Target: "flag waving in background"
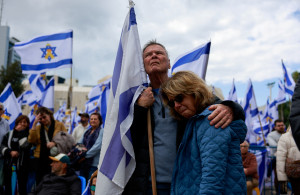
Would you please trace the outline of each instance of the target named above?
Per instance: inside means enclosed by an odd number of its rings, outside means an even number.
[[[291,75],[289,74],[288,73],[286,68],[282,60],[282,66],[284,74],[284,86],[286,94],[288,94],[288,95],[290,98],[291,99],[293,95],[295,86],[295,83]]]
[[[233,78],[233,80],[232,87],[230,91],[227,99],[230,100],[234,101],[234,102],[238,103],[237,94],[235,85],[234,80]]]
[[[99,111],[102,117],[103,123],[103,127],[105,124],[107,109],[107,104],[109,97],[111,81],[111,78],[102,83],[101,89],[102,91],[100,98],[98,99],[98,103],[97,103],[100,107],[100,111]]]
[[[54,113],[54,119],[60,121],[61,123],[64,117],[65,117],[66,107],[66,102],[64,102],[62,106],[58,109],[56,113]]]
[[[13,129],[15,125],[15,122],[16,118],[22,114],[21,108],[17,101],[17,100],[13,91],[10,83],[8,83],[3,91],[0,96],[0,102],[4,103],[5,111],[2,117],[6,119],[9,123],[10,127],[10,129]]]
[[[46,86],[46,74],[44,73],[40,73],[42,74],[31,74],[28,79],[30,84],[31,89],[33,93],[36,97],[36,101],[39,102],[41,99]]]
[[[112,78],[112,81],[107,111],[106,121],[103,138],[99,163],[99,170],[97,180],[96,194],[121,194],[135,169],[135,157],[131,139],[130,129],[133,119],[133,112],[134,104],[139,95],[147,83],[146,75],[143,64],[142,55],[134,9],[134,5],[132,1],[130,1],[130,9],[124,23],[120,40]]]
[[[78,116],[77,113],[77,107],[76,105],[72,113],[71,114],[70,119],[71,117],[70,124],[70,128],[68,133],[71,134],[73,133],[73,131],[78,124],[77,117]]]
[[[37,37],[29,41],[21,42],[16,43],[14,47],[15,51],[20,55],[21,59],[21,66],[23,74],[36,74],[40,73],[61,68],[66,68],[71,67],[72,63],[72,47],[73,31],[69,29],[69,31],[48,35]]]
[[[43,106],[48,108],[53,111],[54,111],[54,77],[52,77],[46,87],[43,93],[43,95],[40,102],[40,106]]]
[[[278,87],[279,87],[278,92],[278,94],[275,100],[276,100],[276,104],[278,107],[278,105],[283,103],[286,102],[286,96],[283,82],[281,81],[283,80],[279,80]]]
[[[191,71],[198,75],[198,76],[204,80],[205,80],[206,71],[209,57],[211,42],[208,42],[208,43],[201,45],[194,49],[180,56],[176,59],[174,64],[171,70],[173,75],[175,72],[182,71]]]

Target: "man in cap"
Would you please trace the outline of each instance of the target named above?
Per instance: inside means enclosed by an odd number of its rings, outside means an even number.
[[[49,156],[49,157],[52,161],[51,166],[51,173],[44,176],[42,180],[38,186],[37,187],[36,191],[38,195],[58,194],[63,195],[71,195],[69,194],[76,195],[80,195],[81,193],[81,182],[80,180],[73,170],[67,168],[70,163],[70,158],[65,154],[61,153],[54,157]]]
[[[75,143],[79,143],[81,139],[81,138],[86,130],[87,130],[90,125],[89,124],[89,115],[86,113],[80,113],[79,115],[81,118],[80,123],[74,130],[72,134],[73,138],[74,136]]]

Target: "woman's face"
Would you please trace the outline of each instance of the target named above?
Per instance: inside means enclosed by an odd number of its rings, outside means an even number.
[[[94,129],[99,127],[100,126],[100,122],[97,115],[91,115],[90,120],[90,124],[93,128]]]
[[[38,114],[40,115],[39,122],[45,126],[49,126],[51,123],[51,119],[50,115],[43,113]]]
[[[29,125],[25,119],[24,119],[20,121],[18,121],[20,122],[16,125],[15,130],[20,131],[25,130]]]
[[[174,102],[174,107],[175,111],[185,118],[189,118],[195,115],[196,114],[195,99],[192,95],[179,95],[175,97],[169,97],[168,95],[169,102]],[[178,98],[179,97],[181,98]]]
[[[91,186],[96,186],[97,177],[94,177],[91,183],[92,183]],[[95,191],[91,190],[91,194],[94,195],[95,193]]]

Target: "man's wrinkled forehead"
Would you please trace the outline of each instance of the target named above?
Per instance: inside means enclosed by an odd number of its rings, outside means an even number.
[[[168,52],[167,51],[163,45],[156,43],[155,44],[151,44],[146,46],[143,50],[143,57],[148,51],[149,53],[149,49],[148,48],[150,47],[157,46],[161,49],[158,50],[163,51],[168,57]]]

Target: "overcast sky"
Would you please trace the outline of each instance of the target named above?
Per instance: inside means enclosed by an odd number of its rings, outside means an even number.
[[[243,99],[246,92],[247,82],[251,77],[259,106],[265,104],[269,91],[266,84],[275,80],[276,84],[273,90],[273,97],[277,95],[277,81],[283,77],[281,61],[282,58],[289,72],[300,71],[300,0],[283,0],[246,0],[240,1],[224,0],[135,0],[135,9],[140,39],[142,47],[149,39],[155,39],[165,45],[169,52],[172,65],[177,56],[211,40],[211,48],[206,77],[207,83],[221,88],[225,97],[227,97],[234,77],[239,99]],[[73,29],[73,78],[79,78],[79,85],[95,85],[99,79],[112,73],[121,31],[128,9],[128,0],[53,0],[49,1],[33,0],[4,0],[4,4],[1,24],[10,26],[10,36],[15,37],[21,41],[27,41],[37,36],[55,33],[69,29]],[[63,69],[54,72],[69,79],[70,69]]]

